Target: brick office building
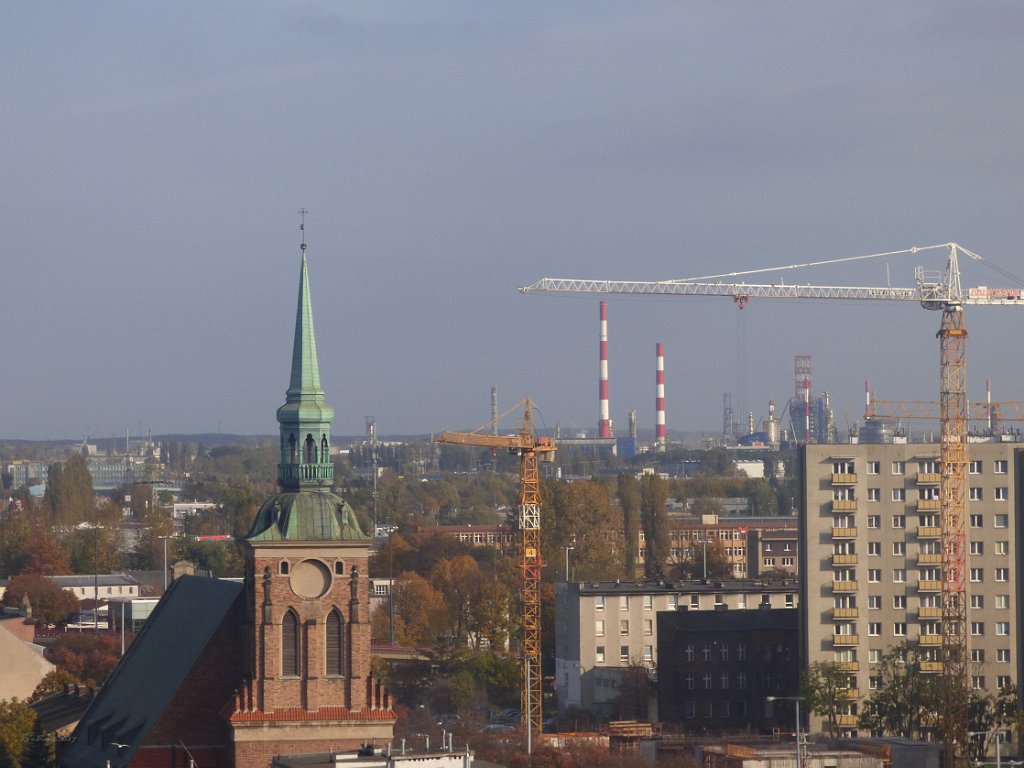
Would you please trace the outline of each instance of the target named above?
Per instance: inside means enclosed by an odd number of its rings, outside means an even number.
[[[188,765],[190,759],[207,766],[269,767],[275,755],[349,749],[367,742],[382,744],[391,741],[395,717],[388,694],[371,675],[368,561],[370,538],[363,532],[350,507],[332,492],[333,466],[330,457],[330,427],[333,416],[320,385],[304,245],[290,382],[285,403],[276,413],[280,427],[279,492],[263,503],[245,540],[245,577],[242,584],[187,576],[176,580],[79,724],[59,761],[60,766],[101,765],[164,768]]]

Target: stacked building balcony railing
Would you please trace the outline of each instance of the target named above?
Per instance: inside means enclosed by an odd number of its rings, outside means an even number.
[[[935,526],[918,526],[917,533],[918,538],[941,538],[942,534],[942,530],[941,527]]]
[[[857,565],[857,554],[832,554],[832,563],[834,566],[845,565]]]
[[[833,485],[855,485],[857,482],[857,477],[856,473],[833,473],[831,481]]]
[[[855,727],[859,725],[859,719],[858,715],[842,714],[836,716],[837,725],[841,727]]]
[[[941,564],[942,560],[942,556],[941,553],[919,553],[917,557],[917,561],[919,565],[934,565]]]
[[[840,528],[832,527],[832,538],[835,539],[839,538],[844,539],[857,537],[857,527]]]
[[[837,499],[832,501],[832,511],[855,511],[857,508],[857,503],[855,499]]]
[[[917,502],[917,511],[937,511],[941,509],[941,499],[919,499]]]
[[[855,688],[848,688],[846,689],[842,689],[838,691],[839,695],[843,698],[848,700],[852,700],[857,699],[860,697],[859,689]]]
[[[857,581],[832,581],[832,588],[834,592],[857,592]]]
[[[859,642],[859,636],[855,634],[853,635],[834,634],[833,637],[833,643],[837,646],[842,646],[857,645]]]
[[[942,608],[938,606],[924,606],[918,609],[918,617],[924,619],[938,619],[942,617]]]
[[[942,661],[922,661],[920,664],[920,671],[928,673],[938,673],[942,672]]]
[[[941,646],[942,642],[942,635],[921,635],[919,639],[919,644],[923,646]]]
[[[935,472],[918,472],[916,476],[916,482],[920,485],[939,485],[941,482],[941,473]]]
[[[855,661],[842,661],[835,664],[840,671],[847,672],[859,672],[859,662]]]
[[[841,607],[837,608],[833,608],[833,619],[853,619],[858,618],[859,610],[855,607]]]
[[[942,588],[942,582],[939,580],[922,580],[918,582],[917,588],[919,592],[941,592]]]

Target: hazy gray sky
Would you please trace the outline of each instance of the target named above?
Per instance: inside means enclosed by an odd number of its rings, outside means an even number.
[[[5,3],[0,14],[0,226],[5,345],[0,437],[105,437],[131,431],[272,433],[287,383],[298,268],[298,209],[305,205],[320,365],[339,434],[361,433],[373,414],[383,435],[473,427],[489,419],[492,383],[504,407],[526,394],[538,401],[545,424],[594,428],[597,406],[597,298],[519,295],[515,288],[543,276],[660,279],[840,257],[955,240],[1014,273],[1023,274],[1024,5],[1013,2],[759,2],[365,2]],[[841,425],[860,416],[865,378],[887,398],[935,399],[938,391],[937,315],[914,306],[755,301],[740,314],[728,298],[610,300],[611,409],[620,434],[633,408],[643,428],[654,427],[654,343],[665,342],[669,429],[720,429],[723,391],[737,391],[738,356],[745,350],[747,384],[743,405],[763,417],[770,397],[782,402],[793,392],[793,355],[814,355],[814,388],[832,392]],[[990,377],[997,400],[1024,399],[1024,361],[1018,341],[1024,310],[969,308],[969,389],[976,400]],[[885,283],[885,263],[789,278],[799,282]],[[893,284],[910,284],[917,256],[889,263]],[[1008,285],[972,264],[966,284]]]

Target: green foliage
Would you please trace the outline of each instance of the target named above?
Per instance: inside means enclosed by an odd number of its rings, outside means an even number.
[[[77,678],[66,669],[56,668],[47,673],[36,687],[27,701],[33,703],[52,695],[62,692],[65,685],[86,684],[86,682]]]
[[[838,714],[847,701],[845,693],[848,689],[855,686],[855,678],[843,670],[837,662],[814,662],[801,675],[801,694],[804,698],[810,711],[814,714],[826,718],[831,738],[838,738]]]
[[[188,560],[196,564],[197,568],[208,571],[216,578],[239,577],[243,575],[244,569],[244,563],[237,541],[186,541],[183,556]]]
[[[614,487],[609,481],[593,479],[564,482],[546,481],[542,488],[541,526],[544,532],[541,542],[544,559],[549,565],[542,577],[546,580],[565,580],[565,547],[572,547],[570,554],[570,567],[574,580],[614,579],[622,576],[624,559],[621,516],[614,503]]]
[[[732,565],[727,554],[725,545],[720,539],[709,537],[706,542],[702,540],[690,540],[688,549],[679,564],[678,570],[681,577],[689,579],[728,579],[734,576]],[[704,530],[704,536],[709,533]]]
[[[36,718],[35,711],[26,703],[16,698],[0,701],[0,766],[4,765],[4,759],[9,760],[9,765],[20,766],[24,748],[31,738]]]
[[[874,734],[897,736],[920,739],[935,731],[937,724],[934,714],[941,711],[941,697],[940,676],[921,673],[921,659],[916,647],[906,642],[886,650],[875,672],[880,678],[880,685],[869,697],[860,716],[860,725]]]
[[[55,761],[55,744],[52,736],[43,731],[41,722],[36,718],[22,755],[22,768],[51,768]]]
[[[75,454],[67,462],[55,462],[50,465],[44,502],[52,514],[52,524],[63,530],[68,530],[73,526],[92,519],[95,507],[93,485],[85,457],[80,454]]]
[[[74,595],[58,586],[52,579],[36,574],[21,574],[12,579],[4,596],[4,604],[13,607],[19,606],[26,594],[31,605],[33,618],[43,625],[59,625],[65,623],[79,612],[79,603]]]
[[[618,476],[617,485],[617,496],[623,519],[623,529],[625,542],[624,559],[624,578],[629,579],[635,578],[637,572],[640,523],[640,495],[637,481],[633,475],[621,472]]]
[[[646,551],[644,575],[649,579],[662,579],[667,576],[670,551],[670,539],[666,507],[667,489],[665,481],[657,474],[643,476],[641,483],[641,517],[643,526]]]

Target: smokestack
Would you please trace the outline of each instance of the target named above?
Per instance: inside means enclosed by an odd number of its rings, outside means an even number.
[[[666,448],[667,440],[665,409],[664,370],[664,354],[663,343],[659,342],[656,345],[656,445],[661,449]]]
[[[865,420],[871,419],[871,397],[870,392],[869,381],[865,379]]]
[[[599,352],[600,356],[599,371],[599,388],[600,416],[598,424],[599,438],[612,438],[611,422],[609,416],[608,367],[607,307],[607,302],[600,301],[600,337]]]

